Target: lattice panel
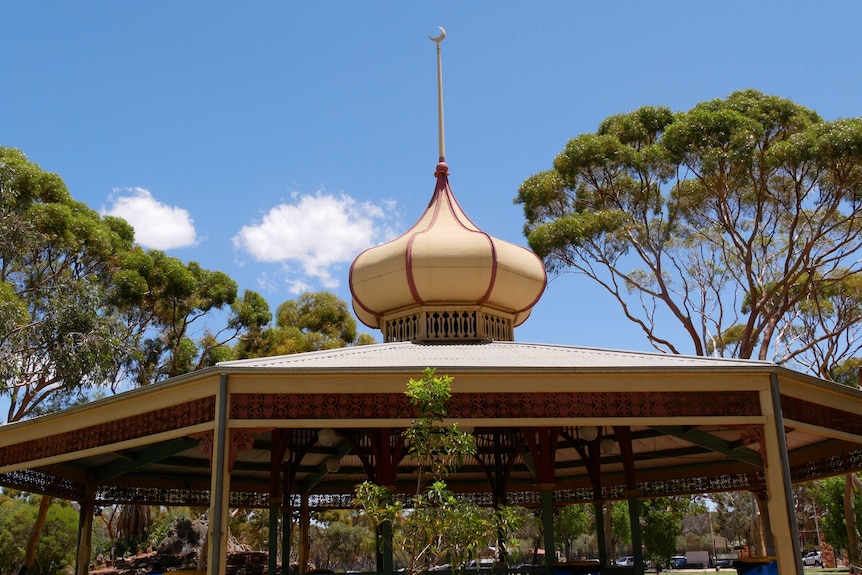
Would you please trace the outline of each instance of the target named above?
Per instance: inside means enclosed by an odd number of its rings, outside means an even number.
[[[179,408],[172,406],[142,413],[116,421],[100,424],[0,448],[0,466],[65,454],[156,434],[208,422],[214,419],[215,400],[214,395],[185,403]]]
[[[833,429],[837,431],[858,435],[862,435],[862,419],[857,415],[837,409],[796,398],[782,395],[781,399],[782,411],[785,418]]]
[[[143,488],[129,487],[118,487],[104,486],[97,489],[95,498],[97,503],[102,505],[113,504],[131,503],[153,505],[166,505],[208,507],[210,503],[209,490],[175,489]]]
[[[578,488],[576,489],[572,489],[558,490],[554,492],[554,502],[565,504],[574,503],[582,503],[591,502],[593,499],[593,490],[590,488]]]
[[[761,471],[749,474],[739,474],[679,479],[672,479],[648,483],[638,484],[641,494],[646,497],[652,497],[687,494],[760,489],[765,485],[765,476]]]
[[[238,419],[329,419],[336,418],[369,419],[380,418],[415,417],[415,411],[404,393],[380,394],[274,394],[245,394],[239,393],[231,395],[231,418]]]
[[[696,416],[720,416],[759,415],[760,410],[757,392],[740,392],[732,394],[718,394],[710,392],[596,392],[592,393],[569,393],[453,394],[449,407],[449,414],[454,417],[499,418],[599,417]]]
[[[67,500],[80,501],[84,495],[84,490],[83,486],[72,481],[33,470],[21,470],[0,475],[0,485],[28,492],[49,495]]]
[[[204,507],[208,507],[210,503],[209,490],[144,488],[126,487],[102,487],[97,490],[95,498],[97,504],[102,505],[129,503],[152,505],[166,505]],[[264,508],[268,506],[269,497],[268,493],[256,492],[231,492],[229,502],[230,507],[255,508]]]
[[[469,393],[453,394],[448,411],[450,417],[494,418],[626,417],[669,416],[727,416],[760,415],[760,410],[757,392],[739,392],[731,394],[718,394],[710,392],[610,392],[606,393]],[[351,394],[233,394],[231,398],[231,417],[237,419],[325,419],[340,418],[363,419],[392,418],[414,419],[417,414],[403,393]]]
[[[261,492],[248,492],[242,493],[232,492],[230,495],[230,507],[253,508],[264,508],[269,506],[269,494]]]
[[[794,481],[806,481],[811,479],[837,475],[862,469],[862,450],[858,450],[840,455],[827,458],[792,467],[791,470],[791,475]]]
[[[637,488],[643,497],[655,497],[685,494],[746,490],[761,490],[765,488],[765,476],[761,471],[749,474],[730,474],[712,477],[699,477],[638,483]],[[128,487],[99,487],[95,497],[97,504],[132,503],[158,505],[177,505],[207,507],[210,503],[208,490],[140,488]],[[0,475],[0,485],[35,493],[48,494],[68,500],[80,501],[83,497],[83,486],[70,481],[35,471],[26,470]],[[828,458],[792,468],[791,473],[795,482],[862,469],[862,450]],[[353,493],[337,494],[312,494],[309,498],[309,507],[313,509],[349,509],[353,507]],[[230,507],[263,508],[269,506],[269,494],[265,492],[233,492],[230,496]],[[587,503],[594,500],[593,491],[589,487],[555,490],[553,496],[555,504]],[[516,491],[507,493],[506,504],[537,508],[541,503],[541,493],[537,491]],[[600,498],[604,500],[620,500],[626,497],[625,484],[602,486]],[[469,493],[456,495],[479,506],[490,506],[494,503],[490,493]],[[412,507],[412,496],[397,493],[396,498],[407,508]],[[301,504],[301,495],[295,493],[290,496],[291,505],[297,510]]]

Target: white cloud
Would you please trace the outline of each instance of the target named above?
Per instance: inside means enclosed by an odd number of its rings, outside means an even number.
[[[287,280],[288,289],[289,293],[296,295],[300,295],[305,292],[312,289],[312,285],[302,280],[296,279],[298,280]]]
[[[138,187],[115,189],[112,198],[113,203],[109,209],[102,211],[106,214],[123,218],[135,229],[135,241],[145,248],[163,250],[190,246],[196,243],[196,233],[191,216],[187,210],[174,206],[169,206],[156,200],[148,190]]]
[[[233,239],[235,247],[246,252],[257,261],[282,263],[288,266],[295,264],[299,266],[306,277],[314,278],[327,289],[334,289],[340,282],[333,276],[334,269],[353,260],[360,251],[372,245],[380,234],[377,229],[377,221],[384,218],[384,209],[369,202],[360,202],[349,196],[318,193],[313,195],[294,194],[293,203],[282,203],[270,209],[259,222],[242,227]],[[292,278],[288,280],[292,292],[307,290],[308,281]]]

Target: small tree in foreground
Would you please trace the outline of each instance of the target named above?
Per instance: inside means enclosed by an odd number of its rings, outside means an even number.
[[[406,393],[419,415],[404,433],[411,456],[418,466],[416,492],[412,500],[412,508],[408,509],[385,487],[367,481],[356,487],[355,503],[369,518],[377,529],[387,524],[401,533],[399,539],[408,562],[407,571],[412,574],[424,573],[434,566],[449,563],[455,569],[463,568],[468,561],[478,558],[479,552],[491,543],[506,538],[518,528],[519,518],[510,508],[485,509],[458,497],[449,489],[443,478],[476,452],[474,436],[459,431],[456,424],[445,426],[446,406],[451,396],[451,376],[435,376],[435,369],[426,368],[422,380],[409,380]]]
[[[670,557],[675,554],[677,539],[682,533],[682,519],[688,507],[686,499],[672,498],[660,498],[644,501],[642,509],[642,529],[643,543],[647,557],[655,564],[657,574],[662,567],[669,566]]]

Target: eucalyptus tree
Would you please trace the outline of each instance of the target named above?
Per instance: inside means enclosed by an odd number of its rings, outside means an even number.
[[[372,336],[358,333],[356,321],[349,309],[347,303],[331,292],[321,291],[317,292],[305,292],[295,299],[285,301],[277,307],[274,326],[260,325],[259,329],[251,329],[241,336],[234,349],[237,358],[260,357],[339,348],[351,345],[364,345],[376,342]]]
[[[722,99],[700,103],[687,112],[673,113],[666,107],[647,107],[607,118],[595,134],[583,134],[571,140],[553,162],[553,169],[532,176],[521,185],[516,201],[524,206],[528,242],[553,272],[578,272],[598,283],[617,301],[623,314],[641,328],[648,341],[657,349],[675,353],[690,349],[697,355],[713,354],[787,362],[819,345],[819,340],[851,329],[861,318],[857,308],[818,325],[818,337],[776,339],[804,328],[799,323],[800,306],[813,295],[858,281],[862,264],[858,256],[862,214],[859,189],[862,184],[862,118],[825,121],[813,111],[791,101],[746,89]]]
[[[667,108],[649,106],[605,119],[595,134],[583,134],[571,140],[553,162],[553,169],[529,177],[520,187],[515,201],[523,205],[527,240],[553,273],[576,272],[598,283],[618,303],[622,314],[640,328],[649,343],[659,351],[770,360],[806,369],[824,378],[853,361],[859,350],[861,259],[859,255],[862,224],[862,118],[824,121],[817,113],[789,100],[746,89],[723,98],[697,104],[689,111],[674,113]]]
[[[225,273],[202,268],[197,262],[185,262],[156,250],[146,251],[136,247],[122,255],[122,267],[113,274],[111,296],[121,315],[129,333],[139,342],[134,353],[124,365],[124,375],[137,385],[144,385],[193,371],[233,357],[230,346],[248,334],[259,332],[271,319],[267,302],[258,293],[247,290],[239,297],[237,283]],[[226,320],[222,326],[213,320],[213,314],[227,309]]]
[[[743,544],[747,549],[755,546],[756,536],[752,519],[755,515],[756,505],[754,497],[751,493],[744,492],[713,493],[710,497],[715,504],[715,520],[717,530],[724,535],[731,541],[737,541]]]
[[[269,322],[269,311],[262,299],[251,291],[238,298],[236,282],[223,273],[204,269],[195,262],[186,264],[159,251],[145,251],[134,243],[134,229],[122,219],[101,215],[72,198],[60,176],[43,170],[18,149],[0,147],[0,393],[8,404],[6,422],[12,422],[87,400],[96,391],[121,384],[145,384],[212,364],[232,353],[228,344],[249,329]],[[24,563],[30,569],[36,559],[35,550],[49,511],[50,497],[44,497],[27,545]],[[199,329],[197,339],[192,338],[192,326],[212,319],[213,312],[230,306],[225,327]]]
[[[131,351],[122,323],[106,303],[111,275],[118,265],[117,254],[133,247],[133,229],[121,219],[101,216],[80,202],[74,201],[60,177],[44,171],[17,149],[0,147],[0,391],[8,402],[7,423],[39,413],[47,405],[60,407],[114,378],[120,363]]]

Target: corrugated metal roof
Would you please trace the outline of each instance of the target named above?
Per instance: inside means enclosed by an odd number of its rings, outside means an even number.
[[[427,344],[406,342],[378,344],[279,356],[223,362],[218,364],[219,368],[238,369],[325,369],[390,368],[398,367],[423,369],[428,366],[439,368],[459,367],[468,368],[598,368],[638,368],[679,369],[754,368],[775,367],[772,363],[760,361],[628,351],[557,345],[495,341],[486,342],[447,344]]]

